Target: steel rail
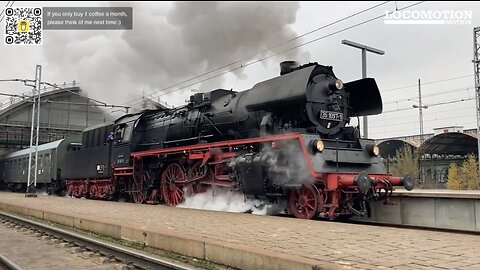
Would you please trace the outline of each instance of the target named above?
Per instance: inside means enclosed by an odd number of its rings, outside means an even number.
[[[0,269],[18,270],[24,270],[19,265],[12,261],[7,257],[1,254],[0,255]]]
[[[139,252],[135,250],[88,237],[77,233],[24,218],[3,212],[0,212],[0,217],[6,220],[46,234],[65,241],[73,243],[77,246],[83,247],[91,251],[97,251],[101,254],[110,257],[112,256],[118,260],[122,261],[127,264],[143,269],[176,270],[192,270],[197,268],[176,262],[168,259]],[[10,268],[16,270],[21,270],[21,268]]]

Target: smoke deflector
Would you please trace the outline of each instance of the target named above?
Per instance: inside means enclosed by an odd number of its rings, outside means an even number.
[[[383,106],[381,97],[380,92],[376,83],[373,78],[366,78],[346,83],[345,86],[345,90],[350,96],[349,100],[350,104],[350,116],[363,116],[380,114],[383,110]]]

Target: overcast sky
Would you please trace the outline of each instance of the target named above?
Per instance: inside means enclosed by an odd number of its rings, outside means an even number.
[[[419,134],[418,110],[410,107],[418,102],[418,90],[416,86],[418,79],[427,84],[422,86],[423,103],[430,107],[424,111],[425,134],[433,132],[433,128],[458,125],[468,128],[476,128],[475,104],[474,97],[473,66],[471,62],[473,53],[473,28],[480,25],[480,4],[473,2],[424,2],[409,10],[472,10],[472,24],[460,25],[386,25],[383,18],[347,30],[260,62],[195,85],[190,84],[251,62],[261,58],[327,35],[416,2],[390,2],[370,11],[287,43],[285,41],[383,2],[259,3],[128,3],[46,2],[41,6],[132,6],[134,15],[133,30],[121,31],[44,31],[44,44],[40,46],[6,46],[0,43],[0,79],[17,78],[33,78],[36,64],[43,64],[43,80],[50,82],[78,81],[90,97],[117,104],[131,104],[144,94],[149,94],[237,60],[241,61],[216,72],[181,85],[187,87],[169,94],[164,94],[178,88],[171,88],[160,93],[162,100],[174,105],[182,105],[194,89],[200,91],[223,88],[241,91],[249,88],[256,83],[278,75],[278,62],[285,60],[296,60],[302,63],[310,61],[332,66],[338,78],[346,82],[361,78],[361,56],[359,50],[341,44],[341,40],[347,39],[381,49],[387,52],[382,56],[369,54],[367,58],[368,76],[376,79],[381,90],[384,104],[384,114],[370,118],[370,137],[379,138]],[[17,83],[0,83],[0,92],[19,93],[29,90]],[[37,2],[15,2],[14,6],[40,6]],[[466,101],[442,105],[462,99]],[[3,7],[8,2],[0,2]]]

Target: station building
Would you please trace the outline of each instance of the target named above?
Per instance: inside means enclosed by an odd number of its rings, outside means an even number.
[[[80,139],[81,135],[81,131],[87,127],[110,121],[114,118],[107,108],[99,107],[90,101],[81,90],[79,83],[74,83],[61,85],[60,90],[58,87],[46,88],[41,89],[40,106],[39,144],[46,143],[65,138],[73,138]],[[19,97],[6,98],[0,101],[0,156],[8,152],[29,147],[31,131],[32,105],[31,92]]]

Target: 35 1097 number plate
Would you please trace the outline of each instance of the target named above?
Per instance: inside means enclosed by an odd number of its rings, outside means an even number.
[[[343,115],[342,113],[329,111],[321,110],[320,113],[320,118],[325,120],[338,121],[342,121],[343,119]]]

